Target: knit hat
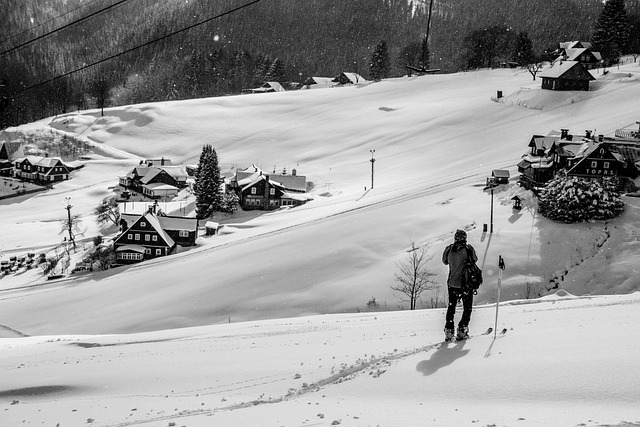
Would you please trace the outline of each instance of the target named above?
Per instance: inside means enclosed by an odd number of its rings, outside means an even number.
[[[467,235],[465,231],[459,229],[455,231],[454,240],[456,242],[465,242],[467,238]]]

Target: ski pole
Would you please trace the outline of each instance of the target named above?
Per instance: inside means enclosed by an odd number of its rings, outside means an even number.
[[[502,272],[505,268],[504,260],[500,254],[499,259],[498,267],[499,269],[498,274],[497,295],[496,306],[496,310],[494,330],[494,340],[497,336],[498,311],[500,300],[501,285],[502,277]]]

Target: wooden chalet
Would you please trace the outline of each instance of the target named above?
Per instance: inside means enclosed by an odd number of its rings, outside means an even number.
[[[356,73],[347,72],[343,72],[336,77],[331,81],[338,85],[348,85],[352,84],[355,85],[365,83],[368,81]]]
[[[612,152],[609,144],[603,142],[587,141],[582,146],[579,152],[572,158],[568,159],[567,170],[567,175],[586,178],[618,177],[625,165],[625,160],[620,154]]]
[[[329,88],[334,86],[335,84],[333,81],[334,79],[330,77],[309,77],[300,85],[300,89],[310,89]]]
[[[559,49],[557,50],[558,56],[554,62],[565,61],[576,61],[581,63],[587,70],[599,67],[602,65],[602,57],[600,52],[594,51],[591,42],[571,41],[569,42],[564,42],[559,44]]]
[[[198,229],[198,220],[193,218],[170,216],[165,215],[160,212],[156,213],[156,205],[143,214],[137,214],[125,213],[121,214],[120,225],[122,234],[113,242],[118,264],[128,264],[171,254],[177,246],[187,247],[195,245]]]
[[[62,162],[61,158],[53,157],[29,156],[20,158],[14,160],[12,174],[14,177],[26,180],[47,183],[61,181],[69,179],[70,172],[70,168]]]
[[[0,141],[0,175],[4,175],[8,176],[12,174],[13,166],[13,159],[24,156],[22,148],[22,143],[16,142]]]
[[[283,86],[278,82],[265,82],[263,85],[257,88],[251,90],[252,93],[268,93],[281,92],[285,92],[285,90]]]
[[[637,157],[627,155],[627,153],[634,153],[640,156],[640,139],[632,140],[615,137],[594,136],[591,131],[585,131],[585,135],[571,135],[567,129],[562,129],[560,133],[553,132],[546,136],[534,135],[529,142],[529,151],[522,156],[522,160],[518,164],[518,170],[521,174],[520,181],[525,187],[530,188],[544,185],[560,171],[565,171],[568,176],[574,176],[589,179],[599,179],[607,177],[617,177],[621,188],[625,186],[625,177],[637,176],[633,163]]]
[[[175,242],[161,227],[157,216],[152,212],[147,212],[131,224],[114,242],[114,248],[116,255],[116,262],[119,264],[129,264],[168,255],[172,253],[176,246]]]
[[[306,177],[297,174],[297,170],[293,169],[290,175],[285,173],[279,174],[273,173],[271,174],[265,173],[254,165],[244,170],[238,170],[230,183],[230,188],[238,193],[240,206],[246,210],[270,210],[277,209],[283,206],[295,206],[303,204],[310,200],[310,197],[306,195]]]
[[[580,63],[576,61],[558,61],[549,68],[540,73],[542,81],[542,89],[561,91],[570,90],[589,91],[589,82],[595,79],[587,69]]]
[[[169,166],[160,167],[148,166],[138,166],[126,175],[119,177],[119,185],[128,190],[138,192],[152,199],[170,199],[174,197],[178,194],[179,190],[187,185],[187,172],[183,167]]]

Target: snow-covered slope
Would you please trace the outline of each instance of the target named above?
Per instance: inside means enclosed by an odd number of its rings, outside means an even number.
[[[498,89],[509,95],[524,87],[540,91],[526,71],[500,70],[394,79],[359,87],[193,100],[107,109],[103,118],[96,112],[71,113],[19,128],[24,130],[50,127],[87,138],[99,147],[98,153],[68,181],[28,199],[11,199],[0,206],[3,228],[2,249],[8,256],[61,241],[59,220],[65,215],[66,197],[70,197],[76,213],[83,214],[86,240],[100,232],[91,214],[94,207],[141,158],[169,157],[175,162],[196,163],[203,144],[213,144],[224,167],[256,164],[266,169],[295,168],[315,185],[312,202],[297,209],[268,213],[250,221],[240,218],[220,235],[200,240],[197,249],[135,266],[48,282],[34,270],[0,279],[0,305],[0,323],[29,334],[133,332],[234,321],[361,310],[372,297],[388,310],[398,308],[398,299],[391,292],[397,262],[403,260],[412,241],[427,246],[434,257],[430,264],[442,284],[447,273],[438,256],[456,228],[464,228],[480,254],[487,281],[477,301],[492,302],[498,254],[506,257],[505,298],[520,298],[529,283],[543,296],[550,281],[556,279],[576,293],[613,292],[624,281],[626,291],[638,288],[638,278],[626,270],[615,274],[615,283],[595,276],[572,283],[571,278],[593,273],[587,261],[599,254],[611,235],[625,250],[604,263],[631,266],[637,244],[637,202],[629,198],[630,207],[617,228],[599,223],[563,228],[537,217],[533,200],[519,213],[512,212],[510,199],[518,190],[511,186],[495,194],[494,234],[482,234],[483,225],[490,222],[490,196],[481,189],[493,168],[508,168],[512,173],[532,134],[562,128],[608,134],[639,119],[640,86],[633,78],[640,70],[635,64],[627,66],[629,78],[608,74],[597,81],[597,90],[581,95],[581,101],[543,111],[491,100]],[[375,150],[375,185],[371,190],[370,150]]]
[[[11,130],[25,132],[49,127],[82,136],[96,145],[96,153],[72,179],[34,197],[11,199],[0,204],[2,256],[40,250],[57,244],[67,196],[84,219],[87,240],[101,231],[93,221],[92,210],[122,175],[144,158],[170,157],[174,162],[195,163],[203,144],[213,144],[223,165],[294,168],[314,183],[314,200],[301,208],[229,219],[221,235],[200,239],[196,249],[135,266],[48,282],[33,270],[0,278],[0,338],[0,425],[189,426],[292,426],[627,425],[640,424],[638,346],[640,292],[637,264],[640,200],[626,197],[627,209],[621,217],[606,223],[558,225],[537,216],[534,199],[513,185],[495,192],[494,234],[481,231],[490,218],[490,197],[481,188],[493,168],[508,168],[512,173],[532,134],[562,128],[606,134],[640,120],[638,66],[631,63],[618,74],[600,75],[593,92],[549,95],[537,90],[526,71],[498,70],[390,80],[361,87],[196,100],[107,109],[104,119],[95,112],[72,113]],[[478,252],[485,276],[472,321],[470,342],[442,345],[443,309],[400,311],[391,289],[397,262],[405,258],[412,240],[434,254],[430,265],[443,284],[446,272],[438,258],[456,228],[465,228]],[[494,323],[498,254],[506,259],[502,293],[498,327],[509,329],[505,336],[479,335]],[[563,289],[538,299],[522,299],[528,286],[544,295],[551,281]],[[370,150],[375,149],[375,189],[370,189]],[[513,212],[510,200],[516,193],[524,199],[524,210]],[[384,311],[359,313],[373,297]],[[491,99],[499,89],[506,95],[499,103]],[[443,298],[444,289],[424,298]]]
[[[0,417],[3,425],[118,426],[338,426],[567,426],[640,425],[638,353],[640,294],[575,298],[563,292],[540,300],[512,302],[499,308],[499,328],[507,327],[506,335],[478,335],[494,324],[495,306],[476,307],[472,324],[472,337],[468,342],[442,344],[443,310],[428,310],[316,316],[242,323],[127,335],[99,336],[51,336],[0,340],[0,369],[3,374],[0,389]]]

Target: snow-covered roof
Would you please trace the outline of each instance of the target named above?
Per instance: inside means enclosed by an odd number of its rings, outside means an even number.
[[[252,92],[256,93],[273,92],[284,92],[285,90],[283,86],[278,82],[267,82],[262,85],[262,86],[258,88],[252,89]]]
[[[560,61],[552,64],[550,68],[547,69],[540,73],[540,77],[549,78],[558,78],[562,76],[570,70],[576,67],[584,67],[577,61]],[[589,75],[589,80],[594,80],[593,76],[585,70],[585,75]]]
[[[116,249],[116,253],[117,252],[131,251],[141,253],[145,253],[145,249],[143,246],[139,245],[122,245]]]
[[[310,77],[302,83],[301,89],[308,89],[327,88],[331,87],[335,85],[334,78],[328,77]]]
[[[143,186],[143,187],[153,191],[173,191],[173,190],[177,191],[179,189],[178,188],[172,185],[167,184],[163,183],[153,183],[151,184],[147,184]]]
[[[31,156],[26,156],[21,158],[14,160],[14,162],[22,162],[28,160],[32,165],[36,166],[49,167],[54,167],[59,163],[63,163],[61,159],[57,157]]]
[[[356,73],[348,72],[343,72],[331,81],[340,83],[340,80],[343,80],[343,77],[347,79],[351,84],[358,84],[365,83],[368,81],[367,80],[363,78],[363,77]]]
[[[165,230],[180,230],[197,231],[198,226],[198,222],[197,218],[193,217],[186,217],[166,216],[158,215],[157,218],[161,226]]]

